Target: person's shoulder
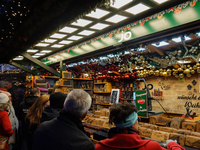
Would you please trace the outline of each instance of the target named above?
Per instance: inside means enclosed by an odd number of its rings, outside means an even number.
[[[149,141],[146,145],[147,147],[151,147],[152,149],[153,150],[165,150],[165,148],[162,148],[158,142],[156,141]]]
[[[3,117],[8,116],[8,112],[4,110],[0,110],[0,117]]]

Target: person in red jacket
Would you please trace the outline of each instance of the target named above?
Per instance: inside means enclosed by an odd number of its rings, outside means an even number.
[[[166,150],[165,148],[161,147],[159,143],[155,141],[142,139],[139,135],[138,126],[138,118],[137,109],[134,104],[127,103],[123,103],[125,104],[116,104],[111,107],[110,112],[109,121],[111,124],[114,123],[116,127],[112,128],[108,131],[108,138],[104,140],[98,142],[95,146],[95,150]],[[171,140],[172,142],[167,143],[167,149],[170,150],[185,150],[185,149],[175,142]]]
[[[11,127],[11,123],[9,119],[8,113],[9,107],[9,97],[4,93],[0,93],[0,135],[8,138],[7,139],[6,145],[4,150],[9,150],[8,143],[8,139],[13,133],[13,131]],[[3,142],[2,140],[1,143]]]

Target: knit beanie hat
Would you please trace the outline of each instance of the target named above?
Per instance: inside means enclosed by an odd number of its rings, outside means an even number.
[[[9,101],[9,97],[4,93],[0,93],[0,103],[2,103],[3,104],[8,102]]]
[[[67,96],[67,95],[61,92],[56,92],[52,94],[51,94],[49,99],[50,101],[50,107],[55,108],[63,109],[64,102]]]

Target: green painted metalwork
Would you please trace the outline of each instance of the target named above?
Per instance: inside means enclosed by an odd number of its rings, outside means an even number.
[[[175,27],[188,23],[195,21],[200,19],[200,2],[198,1],[195,6],[192,7],[189,5],[178,13],[176,13],[172,11],[168,13],[164,13],[164,15],[158,19],[158,17],[156,17],[147,21],[142,25],[138,22],[137,25],[133,26],[128,30],[124,31],[123,29],[121,32],[111,35],[113,36],[107,35],[98,39],[85,44],[71,48],[69,48],[69,52],[67,51],[63,51],[53,55],[47,58],[44,58],[42,62],[48,65],[59,62],[60,60],[64,60],[85,54],[110,46],[114,46],[121,43],[141,37],[161,31]],[[54,59],[57,55],[63,56],[62,57],[61,59]],[[113,31],[110,32],[111,34],[115,31],[111,32]],[[52,60],[53,57],[54,60]]]

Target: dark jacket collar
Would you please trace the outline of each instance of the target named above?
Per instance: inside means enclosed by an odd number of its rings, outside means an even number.
[[[82,132],[86,133],[84,129],[84,125],[83,127],[81,120],[78,118],[69,113],[64,111],[65,110],[61,110],[59,116],[56,118],[61,121],[67,122],[75,126],[77,126],[77,128],[79,128]]]

